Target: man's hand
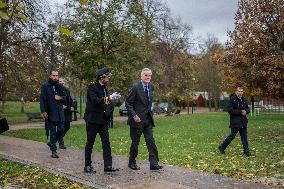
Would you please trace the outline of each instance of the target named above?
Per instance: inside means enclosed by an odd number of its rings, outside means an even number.
[[[48,116],[47,112],[43,112],[42,114],[45,119],[49,118],[48,117]]]
[[[247,114],[245,110],[241,110],[243,116],[245,116]]]
[[[57,95],[55,95],[55,100],[61,100],[63,98],[61,96]]]
[[[141,120],[139,116],[137,115],[136,114],[133,118],[136,123],[137,123],[141,122]]]

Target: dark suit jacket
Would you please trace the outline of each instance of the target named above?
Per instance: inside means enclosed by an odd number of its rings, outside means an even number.
[[[72,120],[72,114],[71,107],[73,107],[73,101],[71,97],[70,92],[65,86],[64,89],[64,90],[66,94],[66,103],[64,105],[67,107],[64,110],[65,123],[66,122],[71,122]]]
[[[230,128],[239,128],[246,127],[248,122],[247,117],[242,115],[241,110],[245,110],[249,115],[250,109],[251,108],[249,108],[245,98],[243,96],[240,100],[235,93],[230,98],[228,106],[228,112],[230,115]]]
[[[97,82],[90,84],[88,87],[87,93],[87,97],[85,113],[84,118],[86,122],[98,124],[106,124],[108,123],[104,113],[106,107],[104,103],[104,99],[105,95],[104,90],[104,86],[103,86],[98,82]],[[106,88],[105,87],[106,93],[107,97],[108,96],[108,92]]]
[[[153,114],[151,110],[151,103],[149,106],[148,104],[145,92],[141,81],[136,83],[135,83],[129,91],[125,104],[128,111],[128,122],[130,126],[140,128],[138,127],[142,127],[146,120],[150,118],[152,123],[153,128],[154,127]],[[149,84],[149,92],[151,101],[152,101],[154,88],[152,84]],[[141,121],[140,123],[135,123],[133,118],[136,114],[140,117]]]
[[[46,112],[48,113],[48,121],[56,122],[61,121],[65,121],[63,108],[63,104],[66,103],[66,95],[64,91],[65,90],[61,90],[57,91],[58,95],[62,97],[62,100],[58,101],[54,99],[55,94],[54,89],[52,85],[48,83],[47,83],[43,85],[42,85],[41,89],[40,100],[40,105],[41,113]]]

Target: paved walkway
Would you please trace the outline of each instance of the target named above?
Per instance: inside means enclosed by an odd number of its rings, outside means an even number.
[[[114,167],[119,167],[121,171],[113,173],[103,173],[103,166],[102,153],[94,153],[93,161],[95,169],[98,173],[94,174],[88,174],[83,172],[84,160],[84,151],[77,148],[70,147],[65,150],[58,150],[59,159],[54,159],[50,157],[50,152],[48,147],[45,143],[11,137],[0,135],[0,155],[8,159],[22,163],[27,164],[35,165],[53,173],[61,175],[80,183],[101,189],[109,188],[120,189],[214,189],[269,189],[274,188],[259,183],[257,184],[205,172],[172,166],[164,165],[164,169],[157,171],[150,171],[148,161],[138,160],[138,163],[142,170],[136,171],[127,168],[128,158],[123,156],[113,155],[113,161]],[[42,128],[44,123],[31,123],[33,124],[16,125],[9,127],[13,130],[25,128]],[[117,117],[114,121],[126,121],[126,117]],[[84,123],[82,119],[73,123],[72,124]]]
[[[273,188],[260,184],[250,183],[222,176],[199,171],[176,167],[165,165],[164,169],[159,171],[150,171],[148,161],[137,161],[142,170],[134,171],[127,167],[127,157],[124,157],[116,155],[113,156],[114,167],[118,167],[121,169],[119,172],[107,174],[103,172],[103,162],[101,153],[96,153],[93,158],[94,166],[97,172],[96,174],[87,174],[83,172],[84,160],[84,151],[76,148],[70,147],[65,150],[58,150],[59,159],[54,159],[50,157],[50,152],[48,147],[45,143],[11,137],[0,135],[0,154],[9,159],[23,163],[35,165],[40,167],[50,172],[62,175],[73,180],[96,188],[135,189],[206,189],[219,188],[225,189],[229,188],[236,189],[264,189]]]

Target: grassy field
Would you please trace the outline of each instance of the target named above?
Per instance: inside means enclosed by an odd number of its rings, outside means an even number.
[[[60,188],[81,189],[88,188],[83,186],[65,178],[54,174],[49,173],[36,167],[31,166],[27,166],[17,163],[13,162],[3,159],[0,156],[0,186],[7,188],[50,188],[52,185],[52,188]]]
[[[0,117],[6,117],[7,120],[9,125],[17,124],[22,123],[28,123],[30,122],[43,121],[41,120],[36,119],[29,121],[27,119],[26,113],[23,113],[21,111],[21,104],[18,100],[18,102],[13,102],[9,101],[5,103],[4,108],[4,112],[1,112],[0,110]],[[24,107],[25,111],[26,112],[40,112],[39,102],[26,102]],[[118,107],[115,107],[114,114],[114,116],[118,116],[119,115],[119,111]],[[83,103],[82,106],[82,111],[83,111],[82,115],[84,114],[85,108],[85,103]],[[81,114],[77,114],[78,118],[80,115]],[[80,109],[78,106],[78,111],[80,111]]]
[[[226,151],[226,155],[222,155],[218,152],[217,147],[229,133],[228,122],[229,122],[227,113],[209,113],[207,114],[199,114],[162,117],[156,119],[156,127],[154,130],[155,139],[159,150],[160,161],[166,164],[201,170],[232,177],[253,181],[265,178],[274,178],[279,179],[283,184],[284,174],[284,114],[265,114],[255,117],[249,117],[248,135],[249,145],[253,156],[246,159],[243,155],[239,134]],[[129,131],[128,126],[122,123],[115,123],[113,129],[110,129],[110,135],[112,151],[116,154],[128,156],[130,144]],[[84,125],[73,126],[65,138],[65,145],[75,147],[84,148],[86,136]],[[17,131],[9,132],[6,135],[39,141],[47,141],[43,130],[21,130]],[[148,159],[148,152],[144,141],[142,138],[139,149],[139,159]],[[101,147],[99,135],[95,145],[95,151],[101,151]]]

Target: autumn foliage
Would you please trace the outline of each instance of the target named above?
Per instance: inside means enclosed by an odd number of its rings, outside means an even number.
[[[227,44],[228,49],[226,63],[225,67],[227,76],[230,78],[229,83],[237,83],[247,87],[251,96],[263,96],[284,97],[284,54],[282,46],[283,46],[284,28],[284,5],[283,0],[274,0],[270,1],[262,0],[240,0],[238,9],[235,16],[235,29],[229,33],[230,39]]]

